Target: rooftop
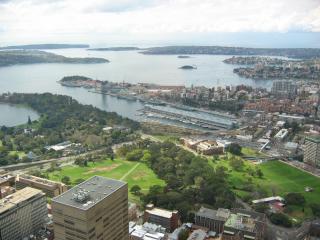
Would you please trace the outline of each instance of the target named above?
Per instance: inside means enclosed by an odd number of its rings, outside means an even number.
[[[306,139],[315,143],[320,143],[320,136],[310,136],[306,137]]]
[[[240,230],[242,230],[250,232],[254,232],[255,227],[255,223],[254,219],[247,215],[241,214],[242,213],[239,213],[235,214],[231,214],[228,219],[225,223],[225,227],[228,227]]]
[[[159,216],[165,218],[171,218],[173,213],[175,212],[159,208],[152,208],[154,209],[149,209],[145,211],[149,213],[150,213],[150,214]]]
[[[200,229],[196,230],[193,232],[192,233],[188,238],[187,240],[204,240],[207,236],[206,232]]]
[[[50,187],[58,185],[64,185],[63,183],[57,182],[50,180],[34,176],[30,175],[22,174],[24,175],[18,175],[17,180],[18,181],[23,179],[23,180],[31,182],[36,182],[40,184],[45,185]]]
[[[219,210],[208,209],[210,208],[201,207],[199,211],[195,214],[198,216],[205,217],[207,218],[214,219],[222,221],[226,221],[230,214],[230,210],[221,208],[217,209]]]
[[[113,193],[127,184],[127,183],[117,180],[107,178],[98,176],[95,176],[74,187],[62,194],[52,199],[52,201],[58,203],[66,205],[83,210],[87,210]]]
[[[16,192],[12,194],[7,196],[4,198],[0,200],[0,214],[1,214],[6,211],[17,206],[18,204],[31,198],[39,194],[45,194],[40,190],[39,190],[33,188],[27,187],[23,189]]]

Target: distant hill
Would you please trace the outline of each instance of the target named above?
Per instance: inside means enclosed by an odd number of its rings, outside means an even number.
[[[12,46],[0,47],[0,49],[5,50],[7,50],[12,49],[10,50],[20,49],[31,50],[31,49],[35,50],[50,49],[57,49],[76,48],[87,48],[91,47],[87,44],[32,44],[30,45],[20,45]]]
[[[252,55],[275,56],[280,56],[292,58],[309,59],[316,58],[320,58],[320,48],[254,48],[234,47],[212,46],[167,46],[165,47],[155,47],[146,49],[141,53],[145,54],[156,55],[166,54],[179,55],[204,54],[215,55]]]
[[[141,50],[141,48],[135,47],[111,47],[107,48],[91,48],[86,50],[93,51],[128,51],[137,50]]]
[[[63,63],[84,64],[106,63],[110,61],[103,58],[71,58],[47,52],[35,50],[13,50],[9,51],[0,51],[0,67],[20,64],[24,64],[47,63]]]

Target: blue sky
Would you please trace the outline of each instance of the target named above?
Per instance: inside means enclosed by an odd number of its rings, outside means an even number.
[[[151,45],[184,44],[231,45],[263,47],[320,47],[320,0],[168,0],[0,0],[0,45],[58,42],[64,42],[87,43],[98,46],[106,45]]]

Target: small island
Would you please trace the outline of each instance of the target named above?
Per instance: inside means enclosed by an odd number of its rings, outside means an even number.
[[[89,51],[128,51],[141,50],[140,48],[136,47],[111,47],[107,48],[94,48],[86,49]]]
[[[90,89],[91,88],[95,88],[98,86],[96,85],[101,85],[102,81],[98,80],[94,80],[88,77],[75,75],[76,76],[67,76],[63,77],[60,81],[57,82],[59,83],[63,86],[70,87],[82,87]]]
[[[72,58],[43,51],[35,50],[12,50],[10,51],[0,51],[0,67],[22,64],[26,64],[49,63],[58,63],[79,64],[87,64],[108,63],[109,60],[102,58]]]
[[[188,70],[192,70],[197,69],[197,67],[193,65],[186,65],[182,66],[178,69]]]
[[[18,45],[12,46],[0,47],[1,50],[12,50],[21,49],[28,50],[34,50],[53,49],[58,49],[77,48],[87,48],[91,47],[87,44],[32,44],[30,45]]]
[[[190,56],[186,55],[180,55],[176,57],[180,58],[184,58],[182,59],[186,58],[190,58]]]

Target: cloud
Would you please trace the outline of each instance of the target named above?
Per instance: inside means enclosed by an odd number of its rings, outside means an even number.
[[[93,41],[120,40],[135,41],[147,39],[159,39],[172,38],[178,35],[190,35],[219,33],[258,32],[262,33],[273,32],[284,33],[293,31],[320,32],[320,0],[314,0],[228,0],[134,0],[54,0],[7,0],[5,4],[0,5],[0,25],[5,30],[0,35],[0,39],[5,42],[12,41],[19,42],[23,40],[34,41]]]

